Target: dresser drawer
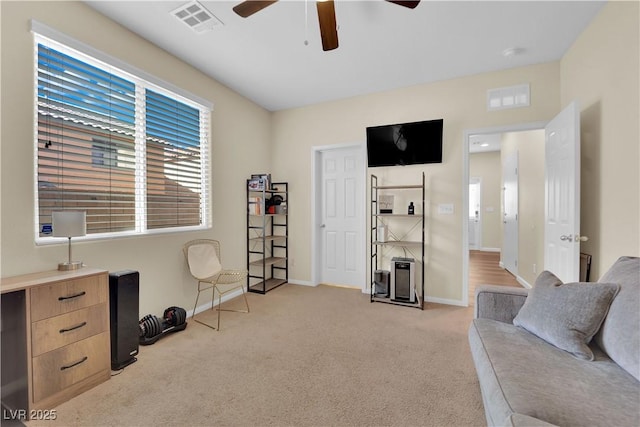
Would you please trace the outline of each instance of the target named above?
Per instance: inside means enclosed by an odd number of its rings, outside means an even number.
[[[32,323],[31,329],[32,345],[32,354],[34,357],[55,349],[106,331],[108,324],[108,308],[106,302],[83,309],[78,310]]]
[[[105,273],[56,283],[48,285],[37,286],[31,290],[31,321],[34,322],[51,317],[77,310],[108,301],[108,277]]]
[[[105,332],[86,339],[60,348],[33,358],[33,401],[37,402],[81,381],[92,375],[104,370],[108,370],[110,365],[109,333]]]

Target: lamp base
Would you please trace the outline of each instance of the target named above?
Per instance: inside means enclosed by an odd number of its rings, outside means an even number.
[[[66,271],[75,270],[79,269],[83,267],[83,262],[81,261],[72,261],[70,262],[59,263],[58,266],[58,270],[61,271]]]

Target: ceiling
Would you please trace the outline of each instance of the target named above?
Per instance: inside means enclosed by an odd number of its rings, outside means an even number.
[[[475,135],[469,135],[469,154],[477,153],[492,152],[501,150],[502,142],[502,134],[479,134]]]
[[[200,34],[170,13],[188,1],[86,1],[88,5],[270,111],[275,111],[485,72],[559,60],[604,4],[599,1],[423,1],[413,10],[380,0],[362,1],[335,0],[335,10],[338,28],[339,48],[331,51],[322,51],[315,1],[280,1],[247,18],[236,15],[231,8],[241,1],[200,1],[222,24]],[[504,55],[503,51],[516,48],[516,55]]]

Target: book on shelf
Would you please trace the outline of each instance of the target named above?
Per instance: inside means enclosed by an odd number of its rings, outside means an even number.
[[[262,197],[249,197],[248,209],[250,215],[263,215],[264,213],[264,201],[263,203]]]

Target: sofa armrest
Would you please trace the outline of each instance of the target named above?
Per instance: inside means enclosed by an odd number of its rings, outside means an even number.
[[[528,293],[528,289],[508,286],[488,285],[481,285],[476,288],[475,295],[475,301],[474,318],[484,318],[496,320],[506,323],[511,323],[526,300]]]

